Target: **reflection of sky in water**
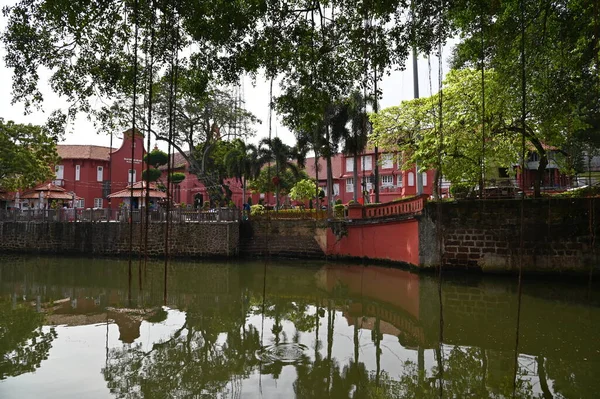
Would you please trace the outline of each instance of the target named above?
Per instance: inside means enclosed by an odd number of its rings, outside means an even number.
[[[49,398],[112,397],[108,385],[116,379],[121,390],[129,380],[122,378],[118,366],[113,371],[112,381],[101,372],[105,366],[107,337],[112,361],[151,352],[156,343],[171,341],[175,343],[153,358],[144,358],[143,362],[153,362],[149,370],[162,376],[164,368],[159,356],[165,356],[170,367],[181,361],[195,376],[202,372],[209,379],[225,376],[225,380],[214,385],[226,397],[294,397],[304,371],[303,390],[325,377],[323,361],[328,355],[328,318],[334,314],[331,354],[337,375],[346,378],[344,368],[352,366],[355,358],[354,323],[358,324],[358,356],[372,381],[378,362],[373,334],[379,315],[381,334],[379,366],[383,374],[396,381],[403,378],[408,360],[415,368],[419,360],[416,347],[422,343],[425,378],[435,379],[438,362],[435,348],[438,342],[439,310],[436,281],[393,269],[326,266],[319,269],[275,267],[269,269],[265,319],[261,317],[263,265],[253,269],[231,268],[215,265],[205,268],[212,273],[211,279],[192,271],[182,272],[169,297],[169,303],[190,312],[169,309],[164,320],[158,324],[143,320],[139,310],[114,312],[126,302],[127,291],[117,284],[90,282],[78,285],[62,281],[47,283],[5,274],[14,280],[0,281],[0,300],[25,297],[31,302],[41,291],[44,301],[70,297],[80,298],[64,302],[54,316],[85,317],[96,322],[106,317],[105,306],[119,323],[56,327],[57,336],[48,355],[37,370],[0,381],[0,398]],[[566,295],[558,285],[549,296],[540,283],[523,296],[519,351],[530,353],[519,355],[519,380],[529,383],[534,396],[541,396],[539,360],[544,358],[548,388],[558,398],[568,382],[576,388],[569,397],[594,397],[598,385],[593,375],[598,356],[599,345],[593,339],[598,319],[598,300],[582,300],[572,286]],[[445,373],[458,380],[465,374],[463,383],[476,384],[483,368],[477,362],[484,346],[487,361],[485,381],[494,392],[511,392],[517,305],[514,287],[500,280],[476,280],[469,283],[450,281],[444,284],[444,343],[441,348]],[[231,361],[236,355],[225,350],[245,318],[246,334],[253,333],[239,353],[254,355],[259,341],[265,351],[276,343],[275,314],[281,316],[279,343],[301,343],[306,359],[302,365],[282,364],[277,378],[255,356],[241,365]],[[191,346],[194,351],[203,345],[202,330],[216,341],[212,348],[218,359],[223,353],[226,360],[212,372],[212,363],[199,367],[201,356],[179,355],[188,337],[192,337]],[[320,367],[315,360],[315,317],[317,303],[321,303],[318,334]],[[135,303],[161,303],[162,291],[154,289],[160,299],[145,291],[146,297],[133,295]],[[292,319],[298,321],[311,331],[297,331]],[[157,380],[161,389],[173,373]],[[466,359],[459,356],[470,351],[476,355]],[[137,378],[132,389],[139,392],[140,386]],[[140,344],[138,353],[126,350]],[[129,345],[120,340],[124,337],[134,342]],[[172,339],[177,331],[181,334],[177,340]],[[355,384],[350,375],[346,383]],[[194,388],[194,383],[181,389]],[[357,392],[354,385],[349,392]],[[187,323],[191,330],[182,327]]]

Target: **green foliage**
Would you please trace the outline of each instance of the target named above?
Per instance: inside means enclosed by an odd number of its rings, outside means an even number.
[[[273,182],[273,178],[277,176],[277,171],[275,166],[271,166],[262,169],[258,177],[248,183],[249,188],[255,192],[263,193],[272,192],[276,192],[277,188]],[[297,175],[294,174],[292,170],[287,169],[279,172],[279,189],[281,195],[286,195],[298,181],[309,178],[305,171],[298,171]]]
[[[450,186],[449,191],[452,196],[456,198],[465,198],[471,193],[473,189],[473,185],[468,183],[456,182],[458,183],[454,183]]]
[[[345,206],[342,204],[338,204],[334,205],[334,217],[337,218],[344,218],[344,216]]]
[[[144,181],[150,182],[154,182],[160,179],[162,173],[161,170],[154,168],[150,168],[148,169],[144,169],[142,172],[142,177]]]
[[[586,186],[579,188],[571,189],[567,191],[553,195],[553,197],[564,198],[583,198],[596,197],[600,197],[600,184],[595,184],[597,185]]]
[[[335,204],[338,205],[343,203],[341,199],[337,199],[336,201],[335,199]]]
[[[173,172],[172,174],[171,172],[170,179],[171,183],[175,184],[179,184],[180,183],[184,180],[186,176],[185,173],[179,172]]]
[[[499,167],[510,168],[518,162],[519,148],[519,137],[504,127],[517,116],[507,114],[507,104],[509,100],[494,71],[486,70],[486,130],[482,132],[481,113],[482,106],[481,89],[481,72],[470,69],[450,70],[444,82],[442,107],[443,123],[443,131],[439,127],[439,94],[424,98],[402,102],[400,106],[387,108],[376,114],[371,115],[374,133],[370,139],[372,143],[388,151],[400,151],[403,155],[401,165],[403,169],[411,169],[418,160],[422,169],[441,169],[444,177],[453,184],[463,181],[479,181],[483,175],[482,164],[487,175]]]
[[[40,126],[17,124],[12,121],[6,122],[0,117],[0,189],[10,191],[28,188],[45,181],[51,179],[55,176],[52,167],[60,161],[56,149],[56,140],[52,137]]]
[[[303,201],[308,199],[312,199],[317,191],[317,186],[316,182],[311,179],[304,179],[299,181],[294,185],[290,191],[289,195],[292,200]]]
[[[261,215],[264,214],[265,210],[264,206],[260,204],[255,204],[257,205],[251,205],[251,216]]]
[[[144,162],[155,168],[159,168],[159,167],[168,164],[168,154],[156,148],[151,151],[145,154],[143,158]]]
[[[45,333],[42,328],[44,315],[36,312],[30,306],[18,305],[13,309],[10,303],[5,301],[0,301],[0,380],[35,371],[47,357],[56,333],[54,327]]]

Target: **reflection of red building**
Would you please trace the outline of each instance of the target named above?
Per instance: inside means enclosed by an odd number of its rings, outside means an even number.
[[[80,198],[75,205],[82,208],[105,208],[110,206],[106,198],[110,193],[124,189],[131,180],[136,181],[141,180],[142,162],[144,151],[143,135],[136,134],[133,143],[134,149],[133,164],[132,168],[132,140],[131,129],[123,133],[124,137],[120,148],[112,150],[108,147],[88,145],[58,145],[57,149],[62,161],[55,167],[56,178],[52,183],[63,188],[68,192],[73,192]],[[112,208],[118,206],[121,201],[111,203]]]

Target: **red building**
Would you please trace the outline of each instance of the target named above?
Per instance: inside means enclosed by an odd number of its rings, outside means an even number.
[[[408,170],[400,170],[399,155],[395,153],[379,153],[379,169],[380,203],[386,203],[406,196],[417,195],[417,174],[415,166]],[[334,200],[341,199],[344,204],[353,199],[354,187],[354,160],[352,156],[338,154],[332,158],[333,184],[333,190]],[[359,156],[357,165],[359,193],[368,192],[368,201],[375,202],[374,190],[375,175],[374,177],[375,155],[373,150],[368,150]],[[423,184],[423,193],[431,195],[433,190],[434,171],[430,170],[421,173]],[[320,158],[318,163],[319,171],[318,185],[326,191],[326,177],[327,173],[326,162],[325,158]],[[306,172],[312,178],[316,178],[314,157],[306,160]],[[359,195],[360,199],[364,196]]]
[[[202,206],[204,202],[210,200],[207,190],[203,182],[201,182],[195,174],[190,173],[189,169],[189,165],[184,156],[176,152],[173,156],[173,168],[172,172],[180,172],[185,174],[185,179],[174,187],[172,194],[172,199],[174,203],[196,208]],[[224,179],[224,184],[228,186],[232,193],[231,200],[240,209],[245,201],[243,198],[243,190],[242,183],[238,180],[234,178]],[[218,180],[207,177],[207,183],[216,185],[219,184]],[[162,166],[163,175],[162,179],[166,181],[166,176],[167,166]],[[248,191],[245,196],[248,197],[252,194]]]
[[[141,179],[141,174],[144,166],[142,160],[144,153],[143,135],[136,133],[133,139],[133,150],[134,154],[132,163],[132,133],[131,129],[123,133],[123,141],[119,149],[107,147],[90,145],[58,145],[57,148],[61,161],[55,168],[56,177],[53,183],[69,192],[74,193],[82,199],[76,200],[75,207],[84,208],[98,208],[117,207],[122,200],[113,201],[110,205],[107,199],[109,194],[123,189],[131,182],[135,182]]]

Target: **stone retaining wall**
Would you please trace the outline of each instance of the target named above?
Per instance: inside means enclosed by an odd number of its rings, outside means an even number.
[[[494,272],[517,271],[521,260],[521,200],[486,200],[443,203],[439,211],[436,204],[428,204],[424,215],[420,217],[420,229],[421,267],[433,266],[440,261],[439,236],[441,232],[442,257],[441,261],[444,266],[452,268],[473,268]],[[600,199],[547,199],[531,200],[523,200],[523,240],[522,263],[525,271],[547,273],[565,272],[572,273],[588,273],[591,266],[600,267],[600,241],[597,237],[600,232]],[[427,253],[422,252],[427,247]]]
[[[245,222],[241,224],[240,256],[267,256],[297,258],[325,258],[327,243],[327,222],[310,220],[266,220],[256,219],[249,222]]]
[[[55,254],[81,254],[111,256],[126,255],[130,253],[130,225],[123,223],[82,222],[72,223],[48,222],[0,222],[0,252],[42,253]],[[215,223],[207,222],[205,223],[175,223],[170,226],[169,237],[169,255],[175,257],[232,256],[237,255],[239,244],[239,222],[223,222]],[[148,256],[165,256],[165,223],[150,223],[148,233]],[[141,235],[140,224],[133,224],[133,251],[136,255],[143,246],[145,234]]]

